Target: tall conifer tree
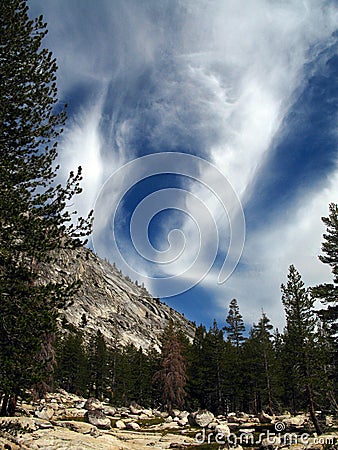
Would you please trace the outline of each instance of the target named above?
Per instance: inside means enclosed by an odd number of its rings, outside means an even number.
[[[229,305],[229,310],[228,315],[226,319],[227,324],[224,328],[227,333],[228,339],[234,346],[238,349],[245,339],[243,335],[245,331],[245,327],[243,319],[240,313],[238,304],[236,299],[232,299]]]
[[[332,202],[329,206],[329,216],[321,218],[326,227],[326,233],[323,235],[324,241],[322,245],[322,250],[324,254],[319,256],[319,259],[330,267],[333,275],[333,282],[319,285],[311,289],[311,293],[313,297],[322,301],[326,308],[318,312],[322,322],[321,329],[321,336],[326,338],[324,348],[326,349],[327,359],[326,370],[329,378],[328,382],[329,384],[327,392],[331,406],[337,411],[338,407],[336,398],[338,393],[338,346],[337,342],[338,330],[338,205]]]
[[[186,394],[185,390],[186,382],[186,362],[181,342],[180,341],[178,333],[176,332],[172,321],[170,321],[162,336],[162,349],[161,368],[155,375],[155,379],[158,379],[163,389],[163,401],[166,408],[170,411],[171,409],[176,407],[181,408],[184,406]]]
[[[33,384],[40,385],[46,378],[46,365],[52,356],[45,353],[51,351],[58,307],[62,306],[76,285],[65,286],[50,282],[43,284],[38,280],[43,265],[51,262],[53,250],[63,247],[75,247],[81,244],[80,238],[90,230],[90,220],[80,219],[72,226],[72,214],[65,208],[74,194],[80,193],[81,170],[71,174],[65,186],[55,184],[57,169],[54,163],[57,156],[57,142],[66,118],[64,110],[57,111],[56,63],[51,53],[41,45],[47,31],[42,16],[34,20],[29,19],[26,0],[7,0],[0,3],[0,212],[0,294],[1,298],[0,347],[0,395],[2,399],[2,414],[12,413],[15,408],[15,400],[18,395]]]
[[[293,384],[294,389],[300,389],[305,391],[305,396],[311,417],[317,433],[321,434],[321,429],[316,416],[315,411],[314,386],[313,385],[315,373],[315,334],[316,318],[313,309],[314,301],[305,287],[300,274],[292,264],[289,269],[287,285],[281,285],[282,295],[282,302],[284,306],[286,318],[285,343],[285,349],[289,362],[290,380]]]

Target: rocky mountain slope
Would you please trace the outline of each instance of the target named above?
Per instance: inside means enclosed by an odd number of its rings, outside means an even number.
[[[193,338],[195,326],[182,315],[159,300],[152,297],[145,288],[134,283],[126,277],[113,265],[106,261],[101,259],[88,249],[84,247],[73,251],[61,251],[58,255],[58,260],[49,271],[48,277],[56,281],[66,282],[75,278],[81,281],[81,287],[74,299],[74,303],[63,312],[61,317],[65,317],[68,322],[77,327],[84,323],[84,333],[89,334],[100,330],[105,337],[108,344],[116,343],[121,346],[131,343],[146,350],[153,345],[158,348],[160,334],[167,325],[170,318],[181,327],[182,331],[191,339]]]

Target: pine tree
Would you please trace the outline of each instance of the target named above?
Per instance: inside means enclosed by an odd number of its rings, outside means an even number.
[[[318,434],[322,433],[315,412],[315,404],[313,383],[314,381],[315,363],[315,334],[316,318],[313,309],[314,301],[305,287],[300,274],[292,264],[289,269],[287,285],[281,284],[282,296],[282,302],[284,306],[286,318],[285,343],[285,349],[289,362],[290,380],[294,390],[299,389],[305,390],[305,395],[311,418]]]
[[[88,353],[89,375],[90,379],[89,390],[89,394],[96,397],[94,398],[102,399],[106,396],[109,385],[108,355],[108,349],[103,335],[99,329],[91,338],[88,345]]]
[[[88,358],[86,351],[82,333],[81,331],[75,329],[67,334],[59,343],[57,350],[57,361],[55,377],[55,383],[67,391],[79,395],[87,396],[89,383]]]
[[[269,319],[263,311],[258,324],[254,324],[251,330],[249,339],[245,342],[244,349],[244,356],[246,363],[246,375],[247,381],[251,381],[251,392],[253,411],[256,413],[263,409],[269,408],[270,414],[273,410],[275,387],[276,385],[275,380],[276,360],[274,352],[272,338],[273,338],[272,331],[273,327]]]
[[[226,321],[228,325],[223,328],[227,332],[228,340],[238,349],[245,339],[243,335],[245,328],[242,316],[240,313],[238,304],[236,299],[232,299],[229,305],[229,311],[227,316]]]
[[[90,219],[80,219],[73,225],[72,214],[66,208],[73,195],[80,193],[81,169],[76,173],[71,173],[65,186],[55,184],[58,167],[54,163],[57,156],[57,142],[66,118],[64,110],[57,111],[56,63],[49,51],[43,47],[42,41],[47,31],[42,16],[34,20],[29,20],[27,3],[22,0],[8,0],[0,3],[0,166],[0,293],[1,297],[0,348],[0,398],[2,402],[1,414],[14,412],[17,396],[32,385],[43,386],[51,375],[46,369],[53,357],[52,351],[58,308],[65,305],[76,287],[76,282],[65,285],[50,282],[42,283],[40,273],[52,260],[52,251],[64,247],[72,248],[81,245],[80,238],[89,233]]]
[[[209,356],[206,349],[207,345],[206,342],[207,332],[205,326],[202,324],[196,328],[194,339],[191,347],[187,365],[187,383],[188,403],[190,408],[194,410],[201,408],[206,408],[206,401],[205,397],[207,380],[207,375],[209,360]]]
[[[330,402],[333,408],[338,409],[336,398],[338,391],[338,346],[337,342],[338,328],[338,204],[331,203],[329,206],[329,216],[321,218],[326,226],[326,234],[323,235],[324,241],[322,245],[322,250],[324,254],[319,256],[320,260],[331,267],[333,278],[333,282],[319,285],[311,289],[312,296],[316,299],[320,299],[326,308],[318,312],[322,322],[322,330],[325,335],[325,346],[328,358],[327,371],[329,377],[330,393]]]
[[[166,409],[170,411],[176,407],[181,409],[184,405],[186,393],[185,391],[186,379],[186,362],[183,353],[183,349],[177,333],[174,328],[173,322],[170,321],[162,336],[162,349],[161,368],[155,375],[155,379],[158,379],[162,387],[163,391],[162,399]]]
[[[338,205],[333,203],[329,204],[329,217],[323,217],[322,220],[326,226],[326,234],[323,235],[324,241],[322,245],[322,250],[324,254],[319,256],[319,258],[324,264],[328,264],[331,268],[333,277],[333,284],[322,284],[312,289],[312,294],[317,298],[322,300],[324,304],[328,304],[328,309],[321,312],[325,315],[326,322],[330,324],[332,329],[331,333],[335,335],[338,331]]]
[[[222,414],[224,411],[224,402],[225,402],[223,386],[225,377],[225,365],[224,361],[225,345],[223,334],[223,331],[218,326],[216,320],[214,320],[213,325],[209,330],[206,336],[205,347],[206,368],[205,371],[205,393],[204,391],[205,398],[204,402],[206,407],[213,412],[217,414]]]

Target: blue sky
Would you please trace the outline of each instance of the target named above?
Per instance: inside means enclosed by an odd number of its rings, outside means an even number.
[[[337,161],[337,133],[338,9],[336,1],[298,0],[114,0],[28,0],[32,15],[44,14],[49,30],[45,43],[58,59],[59,100],[68,104],[69,119],[59,149],[63,177],[80,164],[84,171],[84,192],[75,205],[82,215],[95,206],[94,246],[99,255],[121,263],[123,271],[145,283],[153,295],[189,290],[164,300],[193,320],[210,325],[214,317],[223,325],[230,300],[237,297],[246,324],[257,321],[262,307],[276,326],[283,327],[283,313],[280,298],[280,284],[284,282],[290,263],[297,267],[307,285],[330,280],[330,272],[318,259],[324,227],[319,217],[327,215],[329,202],[337,201],[338,172]],[[225,283],[218,283],[220,272],[231,243],[227,263],[233,266]],[[162,162],[151,155],[172,152]],[[242,211],[245,217],[246,236],[243,248]],[[152,177],[142,180],[142,173]],[[183,152],[188,158],[178,158]]]

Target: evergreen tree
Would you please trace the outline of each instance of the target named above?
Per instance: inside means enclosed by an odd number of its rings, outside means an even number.
[[[76,282],[65,285],[51,282],[41,283],[39,276],[43,267],[52,261],[52,251],[64,247],[75,247],[81,245],[80,238],[89,232],[91,219],[80,219],[72,226],[72,215],[66,208],[73,195],[80,193],[81,170],[71,174],[65,186],[55,184],[57,169],[54,163],[57,153],[57,141],[65,121],[65,111],[56,111],[57,93],[55,79],[56,63],[49,51],[42,47],[42,41],[47,31],[42,16],[34,20],[29,20],[27,3],[22,0],[8,0],[0,3],[0,155],[0,293],[1,297],[0,348],[0,397],[2,401],[1,414],[13,413],[17,396],[34,384],[41,387],[51,376],[47,369],[53,358],[52,352],[58,307],[64,306],[76,287]]]
[[[158,379],[162,387],[163,391],[162,399],[166,409],[170,411],[175,407],[182,408],[184,405],[186,393],[185,391],[186,379],[186,362],[183,353],[183,349],[177,333],[174,328],[173,322],[170,321],[162,336],[162,349],[161,368],[155,375],[155,379]]]
[[[133,344],[129,344],[124,347],[120,353],[117,364],[115,399],[122,405],[127,406],[133,401],[138,403],[143,395],[140,391],[144,389],[144,385],[140,386],[140,381],[142,366],[145,370],[145,361],[144,361],[142,349],[138,350]]]
[[[229,310],[228,315],[226,319],[227,325],[223,328],[227,333],[228,340],[238,349],[245,339],[243,335],[245,328],[242,316],[240,313],[238,304],[236,299],[232,299],[229,305]]]
[[[246,384],[251,386],[252,410],[256,413],[263,409],[268,409],[271,413],[274,408],[274,402],[276,387],[276,382],[275,378],[276,372],[276,361],[272,339],[273,338],[272,331],[273,327],[269,319],[263,311],[262,315],[258,323],[253,325],[251,330],[249,339],[245,343],[244,347],[245,371]]]
[[[88,347],[88,353],[89,375],[90,379],[89,390],[89,395],[94,396],[99,399],[103,399],[107,394],[107,390],[109,386],[108,354],[107,346],[103,335],[99,329],[96,334],[90,339]]]
[[[322,310],[321,312],[325,319],[325,322],[330,325],[332,335],[335,335],[338,331],[338,204],[331,203],[329,207],[330,212],[329,217],[323,217],[322,220],[326,226],[326,234],[323,235],[324,241],[322,245],[322,250],[325,255],[320,255],[319,258],[324,264],[328,264],[331,268],[333,277],[333,283],[322,284],[312,289],[312,294],[317,298],[322,300],[324,304],[328,305],[327,310]]]
[[[224,398],[223,385],[225,377],[224,355],[225,353],[225,344],[222,330],[218,326],[216,320],[214,320],[213,324],[206,336],[205,347],[205,354],[206,362],[205,373],[204,404],[208,409],[217,414],[222,414],[224,411]]]
[[[207,346],[206,342],[207,332],[205,326],[201,324],[200,326],[196,328],[194,339],[190,351],[189,357],[187,363],[187,382],[188,404],[191,409],[195,410],[201,408],[206,408],[206,400],[205,398],[209,355],[206,348]]]
[[[305,396],[311,417],[317,433],[320,434],[321,430],[315,412],[315,404],[313,383],[315,378],[315,363],[316,355],[315,334],[316,318],[313,309],[314,301],[305,287],[303,282],[299,273],[292,264],[289,269],[288,280],[286,285],[282,284],[281,288],[282,292],[282,302],[284,306],[286,318],[285,343],[285,351],[289,362],[288,366],[289,374],[289,378],[292,385],[294,394],[296,390],[305,390]]]
[[[322,250],[324,254],[318,257],[324,264],[328,264],[331,268],[333,277],[333,283],[327,283],[319,285],[311,289],[312,296],[316,299],[320,299],[326,308],[318,312],[322,322],[321,331],[322,329],[322,338],[325,334],[325,345],[328,361],[326,366],[329,379],[329,387],[328,391],[330,398],[330,404],[334,409],[338,409],[336,398],[338,394],[338,346],[337,342],[338,330],[338,204],[330,203],[329,208],[330,213],[328,217],[323,217],[322,220],[326,226],[326,234],[323,235],[324,241],[322,245]]]
[[[57,361],[55,377],[55,383],[67,391],[79,395],[86,396],[89,384],[88,357],[86,351],[82,333],[81,331],[75,329],[67,334],[59,343],[57,350]]]

